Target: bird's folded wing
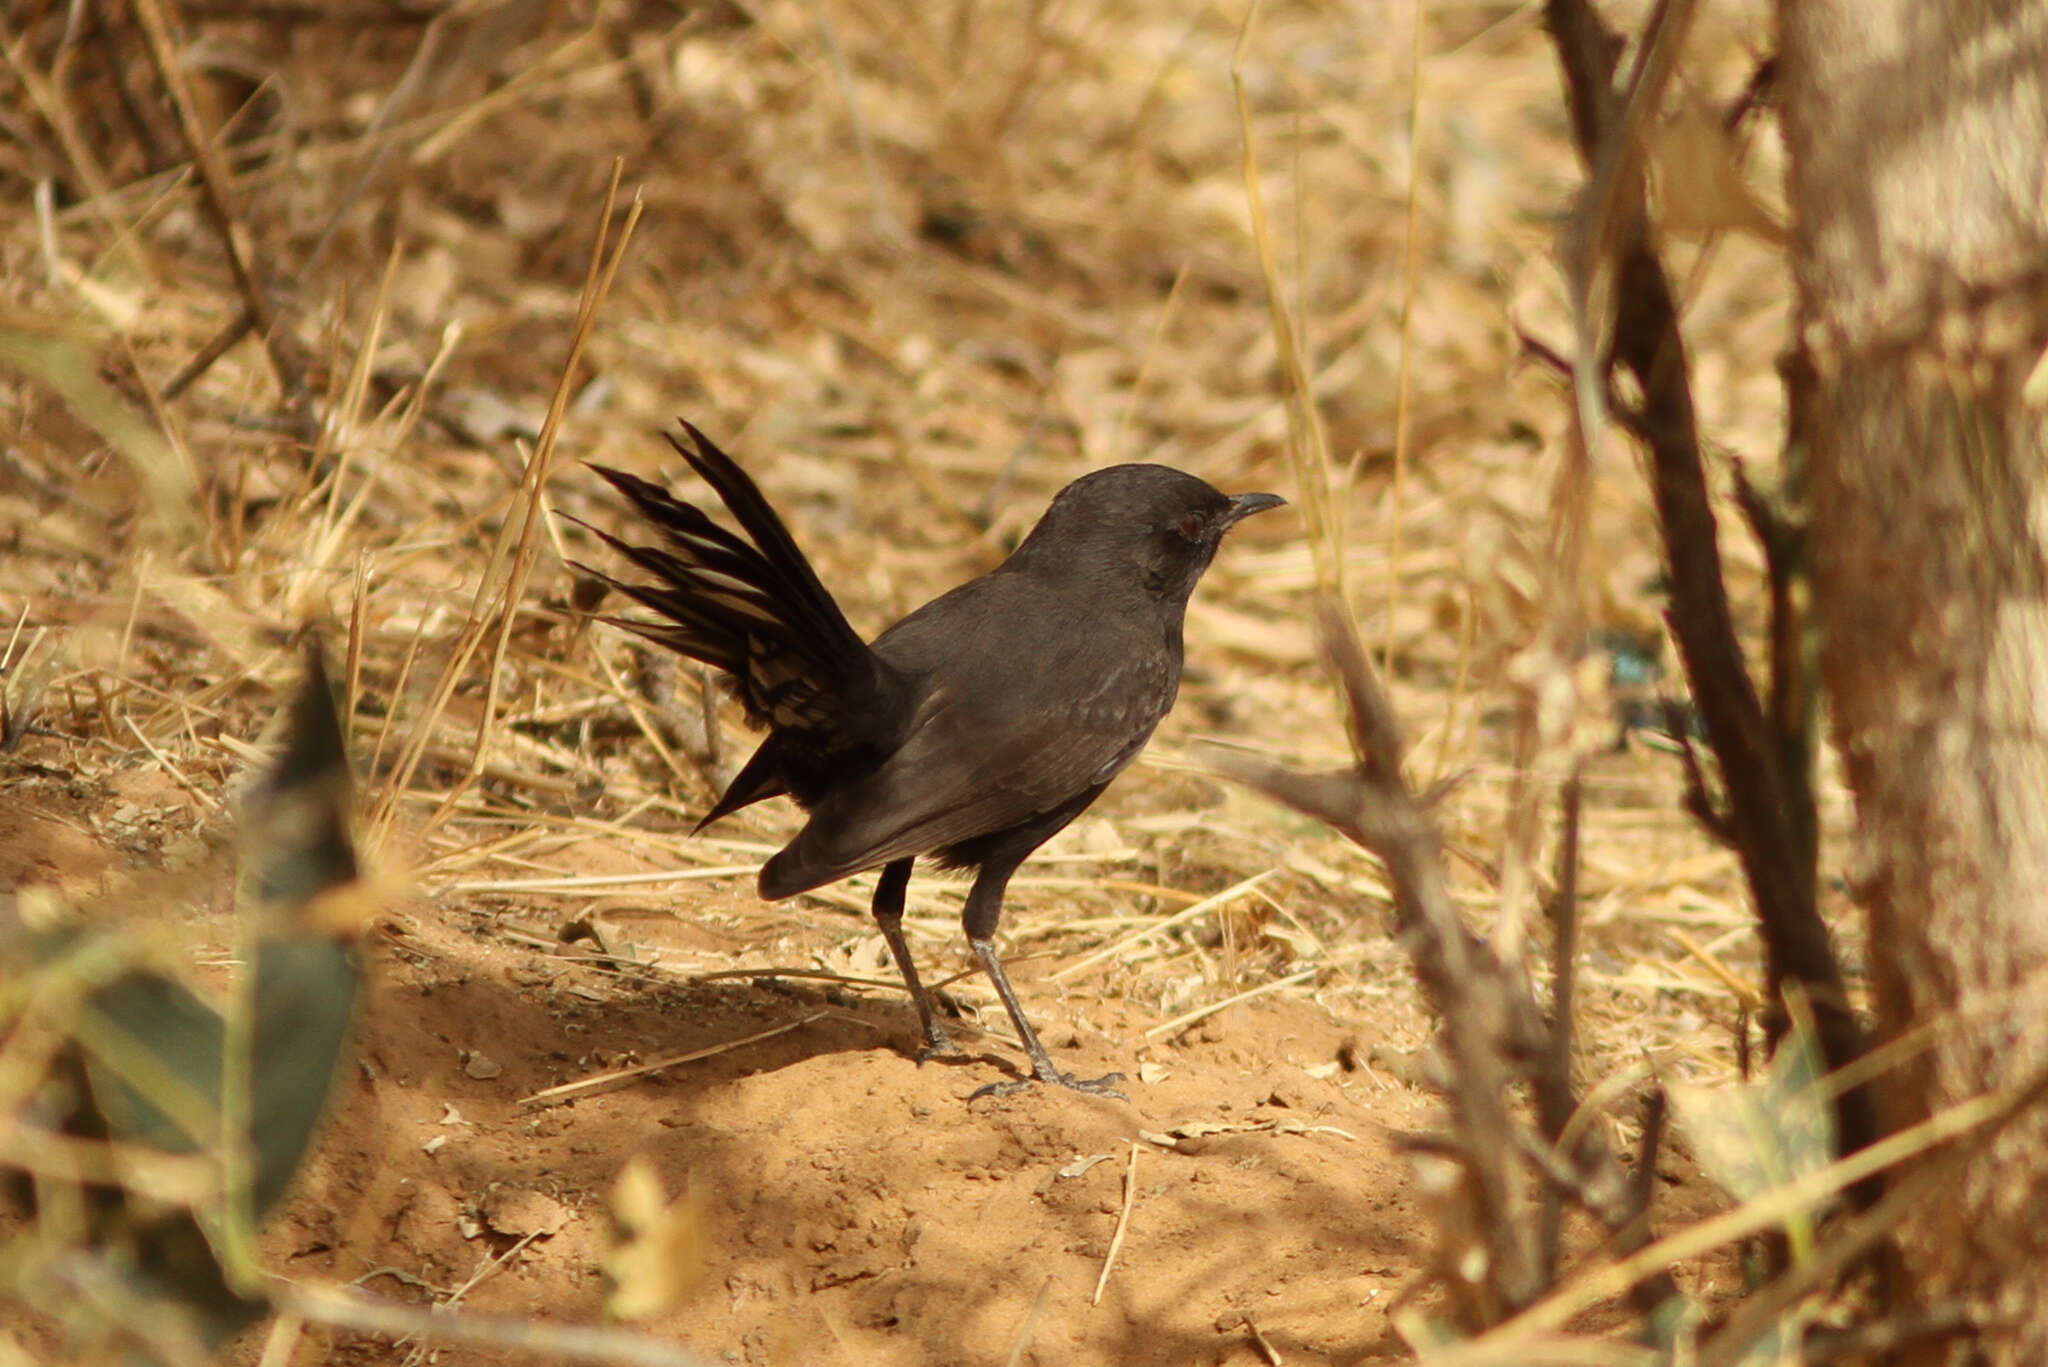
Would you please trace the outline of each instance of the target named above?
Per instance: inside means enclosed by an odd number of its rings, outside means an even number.
[[[764,873],[764,892],[784,897],[897,859],[927,854],[1023,823],[1108,782],[1137,755],[1172,702],[1174,680],[1165,661],[1146,658],[1096,679],[1085,695],[1053,698],[1026,688],[1020,694],[1044,705],[1028,710],[949,698],[942,688],[928,699],[903,746],[866,781],[835,793],[814,809],[810,823]]]

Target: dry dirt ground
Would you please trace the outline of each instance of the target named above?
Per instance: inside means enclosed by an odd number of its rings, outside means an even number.
[[[711,1361],[893,1363],[1005,1361],[1020,1342],[1029,1362],[1258,1362],[1249,1323],[1293,1361],[1348,1361],[1394,1349],[1386,1314],[1416,1278],[1429,1241],[1397,1134],[1428,1127],[1429,1098],[1369,1064],[1384,1032],[1296,999],[1231,1008],[1170,1041],[1136,1046],[1151,1018],[1124,1003],[1025,988],[1053,1048],[1083,1072],[1127,1071],[1128,1102],[1049,1090],[973,1101],[972,1091],[1014,1066],[1015,1048],[975,1029],[958,1065],[913,1063],[915,1020],[899,994],[855,994],[767,976],[701,984],[580,961],[502,916],[454,904],[393,917],[367,947],[375,978],[358,1060],[341,1078],[330,1132],[266,1241],[271,1265],[286,1277],[355,1280],[403,1299],[444,1298],[489,1269],[461,1300],[473,1309],[594,1322],[600,1314],[605,1195],[625,1159],[645,1154],[670,1186],[702,1198],[706,1274],[683,1310],[649,1327],[698,1348]],[[12,812],[0,834],[0,866],[12,880],[90,880],[117,854],[93,834],[93,808],[51,794]],[[559,1105],[521,1104],[532,1093],[614,1067],[703,1049],[722,1051]],[[715,953],[723,937],[690,909],[639,924],[648,948]],[[845,952],[873,961],[875,937],[832,913],[793,917],[784,946],[852,940]],[[182,930],[200,962],[230,955],[225,918],[196,914]],[[315,1358],[390,1361],[388,1345],[354,1341]],[[1127,1199],[1124,1237],[1097,1304],[1093,1297]],[[143,785],[116,785],[160,821]]]
[[[684,413],[753,470],[864,631],[993,563],[1066,480],[1113,460],[1154,459],[1307,506],[1245,172],[1249,136],[1270,257],[1317,397],[1337,525],[1326,541],[1409,728],[1417,782],[1456,778],[1441,806],[1453,891],[1475,930],[1500,935],[1503,882],[1547,883],[1548,843],[1505,865],[1516,810],[1550,827],[1563,755],[1587,757],[1578,1067],[1627,1153],[1651,1076],[1731,1081],[1741,993],[1760,973],[1734,861],[1684,815],[1678,765],[1620,733],[1606,682],[1633,645],[1564,662],[1532,649],[1567,599],[1598,641],[1659,640],[1658,550],[1630,448],[1613,432],[1594,454],[1579,579],[1560,584],[1554,537],[1570,401],[1516,335],[1567,339],[1555,230],[1581,181],[1532,4],[1402,5],[1266,3],[1240,49],[1245,10],[1166,1],[885,7],[857,1],[475,3],[438,18],[393,5],[187,5],[171,36],[200,126],[218,130],[238,251],[272,290],[272,334],[212,348],[247,301],[205,205],[137,5],[13,7],[0,160],[0,684],[24,733],[0,757],[0,894],[52,883],[136,924],[212,984],[229,971],[231,879],[213,857],[311,629],[326,638],[347,692],[367,856],[401,893],[363,935],[370,997],[327,1133],[263,1245],[276,1274],[497,1314],[597,1323],[606,1200],[633,1156],[701,1202],[701,1275],[683,1305],[644,1328],[715,1363],[1352,1363],[1403,1355],[1394,1317],[1434,1306],[1427,1176],[1403,1143],[1437,1123],[1425,1070],[1432,1026],[1393,937],[1385,880],[1360,850],[1204,772],[1213,742],[1312,768],[1348,758],[1310,625],[1318,556],[1297,513],[1265,516],[1232,535],[1189,615],[1187,685],[1147,757],[1015,880],[1003,931],[1027,1009],[1064,1062],[1129,1075],[1128,1103],[1050,1092],[972,1100],[1019,1059],[982,980],[952,982],[970,1059],[916,1067],[912,1015],[854,883],[768,908],[749,874],[795,827],[779,803],[687,835],[751,741],[730,707],[706,730],[697,682],[592,621],[573,562],[605,554],[566,514],[617,530],[619,514],[580,459],[676,478],[659,433]],[[1781,439],[1786,278],[1767,233],[1730,232],[1725,190],[1687,202],[1684,157],[1659,164],[1659,202],[1695,225],[1671,240],[1740,619],[1756,635],[1760,555],[1725,509],[1731,456],[1767,480]],[[1669,113],[1675,147],[1707,153],[1766,40],[1756,4],[1704,6]],[[644,213],[563,395],[557,459],[535,504],[520,481],[567,358],[613,158]],[[428,1346],[292,1323],[236,1352],[292,1362],[531,1361],[503,1347]],[[906,925],[931,973],[961,973],[960,885],[919,878]],[[1668,1228],[1719,1202],[1673,1138],[1653,1219]],[[689,1053],[701,1056],[551,1103],[534,1093]],[[1516,769],[1516,736],[1539,703],[1550,729],[1534,776]],[[1679,1269],[1709,1295],[1734,1285],[1727,1264]],[[1760,137],[1742,165],[1767,187],[1778,152]]]
[[[355,1283],[403,1301],[577,1324],[602,1319],[607,1198],[624,1162],[644,1155],[668,1187],[700,1201],[701,1277],[680,1308],[642,1327],[714,1361],[774,1363],[1349,1363],[1407,1356],[1389,1314],[1430,1307],[1431,1211],[1402,1142],[1431,1133],[1439,1106],[1413,1079],[1426,1024],[1401,990],[1376,1011],[1334,1010],[1301,993],[1246,1002],[1152,1040],[1159,1013],[1079,984],[1062,992],[1023,955],[1018,977],[1051,1047],[1082,1073],[1127,1072],[1128,1102],[1050,1090],[976,1100],[974,1090],[1015,1070],[1015,1044],[978,1026],[1001,1013],[977,981],[954,984],[968,1055],[956,1063],[914,1063],[915,1019],[900,993],[774,975],[772,965],[828,964],[854,983],[890,977],[880,938],[857,917],[825,906],[787,908],[768,946],[758,914],[727,915],[720,899],[652,897],[565,912],[528,902],[516,911],[453,894],[381,917],[364,947],[372,983],[356,1058],[344,1066],[326,1134],[263,1241],[267,1265],[285,1278]],[[157,769],[140,764],[93,784],[19,778],[0,826],[0,874],[11,888],[43,883],[81,893],[154,877],[192,802]],[[216,983],[233,954],[226,890],[161,908],[189,960]],[[288,1343],[301,1361],[391,1362],[408,1351],[379,1338],[309,1330]],[[1676,1153],[1661,1166],[1659,1220],[1678,1224],[1720,1203]],[[558,1102],[528,1100],[545,1089],[683,1054],[687,1060]],[[440,1362],[531,1361],[527,1353],[463,1346],[431,1353]],[[569,848],[563,868],[620,872],[616,851]],[[1685,1269],[1687,1285],[1708,1295],[1733,1289],[1732,1268]],[[610,954],[559,941],[569,923],[599,928]],[[958,965],[936,924],[923,952]],[[713,981],[660,964],[719,965]]]

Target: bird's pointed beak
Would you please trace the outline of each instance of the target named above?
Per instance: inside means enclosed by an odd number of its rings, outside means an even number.
[[[1231,525],[1251,515],[1285,505],[1287,500],[1276,494],[1261,492],[1238,495],[1232,499],[1225,525]]]

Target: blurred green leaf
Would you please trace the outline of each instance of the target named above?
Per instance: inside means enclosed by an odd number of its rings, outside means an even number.
[[[1733,1087],[1707,1087],[1675,1082],[1667,1086],[1673,1117],[1706,1173],[1738,1200],[1751,1201],[1828,1166],[1835,1158],[1835,1136],[1831,1100],[1820,1084],[1823,1070],[1820,1055],[1810,1031],[1797,1029],[1783,1040],[1763,1080]],[[1812,1218],[1810,1211],[1786,1223],[1798,1254],[1810,1245]]]
[[[221,1154],[224,1106],[232,1102],[247,1160],[248,1214],[261,1215],[282,1196],[310,1145],[348,1042],[361,976],[350,934],[359,920],[319,910],[326,902],[349,902],[358,867],[349,837],[351,783],[331,690],[315,652],[294,704],[283,750],[245,803],[243,848],[246,884],[252,890],[248,1017],[230,1017],[168,969],[149,966],[132,934],[80,923],[22,926],[0,935],[0,952],[22,969],[30,984],[0,1000],[38,1012],[41,1025],[67,1034],[20,1124],[170,1154]],[[43,1247],[42,1285],[79,1302],[79,1319],[104,1342],[119,1342],[126,1362],[174,1364],[194,1361],[193,1344],[215,1347],[269,1311],[267,1301],[228,1275],[219,1240],[232,1224],[211,1199],[197,1207],[153,1201],[104,1178],[67,1182],[45,1173],[13,1181],[38,1211],[64,1209],[75,1218],[39,1221],[33,1235]]]
[[[210,1146],[218,1135],[225,1033],[222,1015],[178,983],[139,972],[94,992],[76,1035],[85,1052],[93,1096],[113,1136],[179,1154]],[[352,1020],[359,976],[350,947],[330,941],[310,940],[266,943],[258,949],[254,1047],[251,1068],[254,1209],[260,1215],[282,1194],[312,1138]]]
[[[356,881],[358,868],[350,832],[352,783],[341,722],[318,644],[308,647],[305,679],[291,706],[284,748],[263,781],[246,798],[242,815],[244,860],[258,903],[257,912],[267,930],[276,929],[281,914],[300,931],[314,930],[318,917],[293,916],[328,890]]]

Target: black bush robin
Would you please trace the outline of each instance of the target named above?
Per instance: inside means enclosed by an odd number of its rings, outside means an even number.
[[[1175,699],[1182,667],[1184,607],[1227,530],[1244,517],[1285,503],[1269,492],[1227,497],[1199,479],[1157,464],[1123,464],[1088,474],[1062,489],[1034,529],[1000,567],[939,596],[866,644],[854,631],[770,504],[736,463],[687,422],[675,448],[717,494],[745,534],[737,535],[657,485],[615,469],[594,466],[661,535],[661,546],[637,546],[597,533],[653,582],[628,584],[588,570],[659,616],[657,621],[610,619],[651,641],[722,670],[750,721],[769,733],[698,828],[757,801],[786,793],[809,813],[808,824],[760,870],[759,895],[775,901],[880,867],[872,911],[903,974],[923,1026],[922,1058],[957,1052],[922,986],[900,924],[914,859],[977,870],[963,913],[964,929],[1028,1052],[1036,1080],[1109,1096],[1121,1074],[1085,1081],[1057,1068],[1029,1025],[993,943],[1006,885],[1023,859],[1088,807],[1139,752]],[[1020,1081],[981,1089],[1000,1093],[1030,1085]]]

